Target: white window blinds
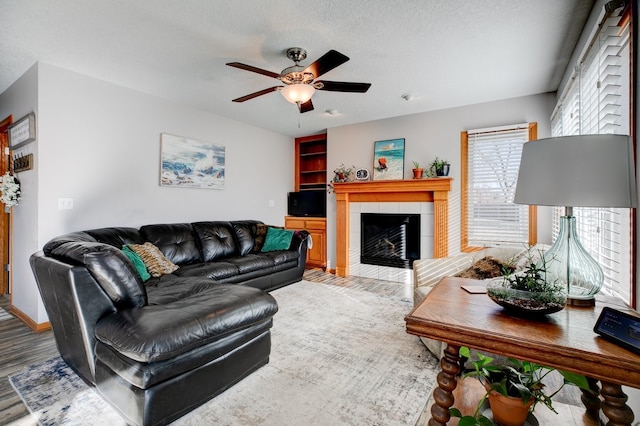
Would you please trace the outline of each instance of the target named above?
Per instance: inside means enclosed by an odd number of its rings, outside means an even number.
[[[629,65],[630,61],[628,25],[619,26],[622,17],[615,13],[603,18],[600,30],[596,31],[589,48],[580,63],[576,66],[573,80],[562,95],[552,116],[552,135],[557,136],[581,134],[629,134]],[[632,245],[631,214],[629,209],[601,208],[574,208],[573,212],[577,219],[577,226],[580,240],[587,251],[600,263],[605,275],[605,286],[603,291],[621,298],[627,303],[631,303],[631,251]],[[563,213],[563,209],[557,207],[554,211],[553,235],[555,239],[559,229],[559,216]]]
[[[523,144],[529,140],[528,123],[499,128],[472,130],[468,131],[467,166],[467,233],[468,245],[473,246],[522,245],[528,243],[529,231],[529,210],[527,205],[517,205],[513,203]]]

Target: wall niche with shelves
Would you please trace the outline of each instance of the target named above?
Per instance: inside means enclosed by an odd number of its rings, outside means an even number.
[[[295,191],[322,191],[326,198],[327,182],[327,141],[326,134],[295,138]],[[307,254],[307,268],[320,268],[325,270],[327,265],[326,248],[326,217],[302,217],[286,216],[284,226],[288,229],[306,229],[311,235],[313,243]]]
[[[321,190],[325,191],[327,187],[327,143],[326,134],[295,138],[295,185],[296,191],[315,190]]]

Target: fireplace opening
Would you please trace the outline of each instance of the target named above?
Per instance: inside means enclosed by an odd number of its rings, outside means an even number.
[[[361,213],[361,264],[367,264],[408,269],[412,269],[413,261],[420,258],[420,214],[393,214]]]

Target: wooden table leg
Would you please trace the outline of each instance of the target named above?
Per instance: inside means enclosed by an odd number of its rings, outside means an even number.
[[[602,410],[608,419],[607,426],[630,426],[634,419],[634,414],[630,407],[626,405],[628,398],[626,394],[622,391],[621,385],[619,385],[601,381],[602,388],[600,393],[603,397],[602,406]]]
[[[459,346],[448,344],[443,357],[440,362],[441,370],[437,377],[438,386],[434,390],[433,395],[435,403],[431,406],[431,413],[432,417],[429,421],[429,426],[442,426],[446,425],[450,418],[449,409],[454,403],[453,391],[455,390],[457,383],[457,376],[460,371],[460,365]]]
[[[587,414],[593,419],[598,420],[601,407],[601,402],[599,397],[600,391],[598,384],[598,380],[587,377],[588,384],[592,392],[583,389],[582,391],[581,400],[584,405],[586,409]]]

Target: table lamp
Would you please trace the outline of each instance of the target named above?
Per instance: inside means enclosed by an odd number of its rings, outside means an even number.
[[[568,303],[583,306],[593,306],[595,302],[594,296],[603,288],[604,274],[599,264],[584,248],[578,239],[573,207],[612,207],[637,208],[637,200],[633,145],[629,136],[605,134],[567,136],[535,140],[524,144],[522,154],[514,202],[520,204],[555,206],[565,206],[565,215],[560,218],[560,233],[552,246],[544,255],[542,260],[548,279],[557,280],[567,288]]]

